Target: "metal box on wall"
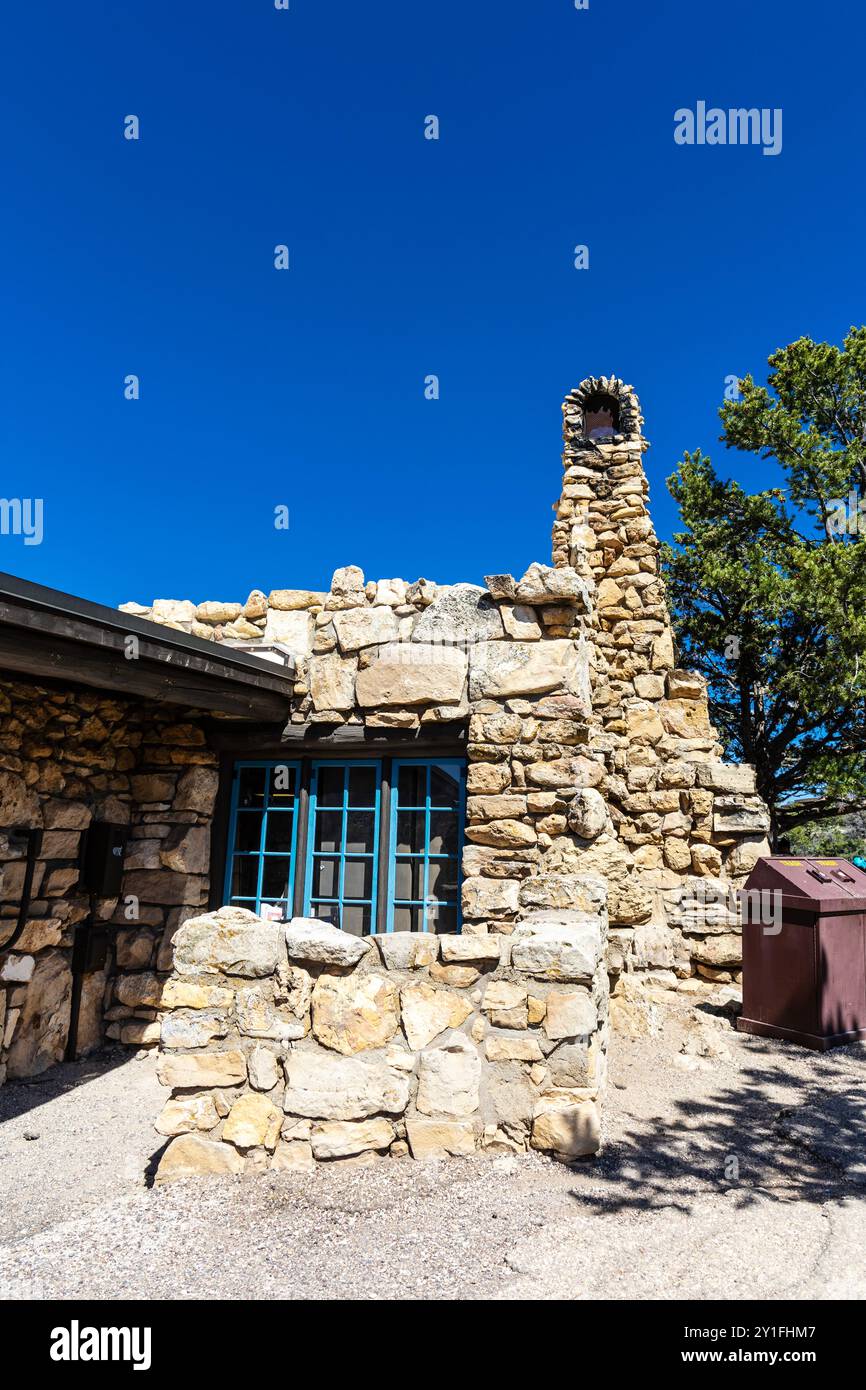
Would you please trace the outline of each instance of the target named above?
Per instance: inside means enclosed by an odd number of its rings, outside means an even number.
[[[120,892],[123,869],[123,859],[129,832],[128,826],[94,821],[86,832],[83,851],[82,874],[82,887],[98,898],[116,898]]]
[[[737,1026],[741,1032],[787,1039],[821,1051],[866,1037],[866,872],[844,859],[787,855],[760,859],[740,895],[743,909],[743,1008]]]

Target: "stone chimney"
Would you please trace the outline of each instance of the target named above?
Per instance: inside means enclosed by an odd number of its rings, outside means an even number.
[[[634,390],[616,376],[585,379],[563,402],[564,480],[553,529],[553,567],[572,567],[595,584],[594,611],[588,624],[596,648],[593,672],[593,754],[606,768],[601,786],[615,830],[621,858],[605,867],[609,880],[621,879],[621,895],[613,881],[611,921],[623,930],[622,946],[632,966],[686,970],[689,956],[709,978],[734,978],[739,961],[739,940],[734,928],[715,936],[682,907],[685,892],[697,879],[742,880],[759,853],[766,853],[767,811],[755,794],[752,768],[726,766],[709,714],[705,680],[696,672],[677,669],[672,628],[659,566],[659,545],[648,509],[649,488],[642,460],[647,448],[640,405]],[[643,907],[646,894],[654,901],[651,912]]]

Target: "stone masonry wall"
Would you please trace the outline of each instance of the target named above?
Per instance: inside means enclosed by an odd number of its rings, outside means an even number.
[[[81,838],[93,820],[129,825],[129,836],[121,898],[95,902],[95,921],[112,925],[107,966],[84,977],[78,1036],[79,1055],[95,1049],[105,1036],[134,1044],[158,1041],[156,1000],[147,984],[151,968],[170,969],[170,939],[185,915],[199,911],[207,898],[210,821],[216,789],[215,759],[194,716],[79,688],[0,679],[0,1080],[35,1075],[62,1059],[69,1031],[73,929],[88,917],[91,902],[80,881]],[[9,829],[22,826],[44,829],[25,932],[11,953],[1,950],[16,924],[25,871],[24,842]]]
[[[531,1146],[567,1159],[595,1152],[599,1141],[598,1105],[605,1081],[608,983],[604,962],[606,920],[604,883],[589,877],[569,883],[573,907],[569,913],[529,912],[511,935],[399,933],[359,939],[318,920],[294,919],[286,927],[232,906],[187,921],[175,937],[174,974],[160,989],[164,1016],[158,1077],[172,1093],[156,1123],[159,1133],[172,1139],[159,1161],[158,1179],[198,1173],[308,1169],[317,1161],[372,1161],[381,1156],[522,1152]]]

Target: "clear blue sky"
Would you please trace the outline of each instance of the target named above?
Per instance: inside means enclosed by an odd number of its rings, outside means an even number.
[[[0,568],[108,603],[164,597],[243,599],[251,587],[326,587],[334,566],[358,562],[368,575],[460,581],[549,559],[551,506],[560,489],[560,400],[584,375],[615,372],[635,385],[645,410],[654,515],[662,536],[676,525],[663,480],[687,448],[702,447],[750,487],[767,483],[769,470],[723,452],[716,413],[727,374],[763,373],[768,352],[802,334],[836,341],[863,317],[864,15],[850,0],[733,0],[708,6],[692,0],[594,0],[581,12],[568,0],[293,0],[287,13],[268,0],[114,0],[110,3],[45,1],[6,8],[0,63],[3,145],[2,261],[5,283],[0,381],[0,496],[45,498],[43,545],[0,536]],[[783,108],[783,152],[675,145],[673,111],[696,104]],[[574,244],[590,246],[590,271],[573,269]],[[141,377],[141,400],[123,400],[126,374]],[[290,246],[291,270],[273,269],[275,244]],[[141,140],[123,139],[125,115],[140,116]],[[290,531],[273,529],[273,508],[290,507]],[[422,138],[427,114],[441,119],[439,142]],[[441,399],[423,399],[428,373],[441,377]]]

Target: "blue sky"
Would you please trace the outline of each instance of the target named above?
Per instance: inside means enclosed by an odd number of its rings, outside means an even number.
[[[0,497],[44,497],[45,535],[40,547],[0,535],[0,568],[108,603],[164,597],[243,599],[251,587],[326,587],[337,564],[359,563],[368,575],[469,581],[550,558],[551,505],[560,491],[560,400],[584,375],[614,372],[635,384],[645,410],[654,519],[665,537],[677,522],[663,482],[685,450],[701,446],[749,488],[769,483],[770,467],[723,452],[716,413],[728,374],[762,373],[771,350],[803,334],[837,341],[863,317],[863,11],[847,3],[595,0],[582,12],[569,0],[291,1],[288,13],[266,1],[43,3],[7,10],[0,59],[4,152],[2,250],[5,285],[0,382]],[[697,104],[783,108],[783,152],[770,158],[755,147],[680,147],[673,142],[674,110]],[[290,246],[291,270],[274,270],[275,244]],[[575,244],[590,246],[590,270],[573,269]],[[139,115],[141,139],[123,139],[125,115]],[[123,399],[126,374],[140,376],[140,400]],[[440,117],[439,142],[422,138],[427,114]],[[439,375],[440,400],[424,400],[424,378]],[[289,531],[273,528],[275,506],[289,507]]]

